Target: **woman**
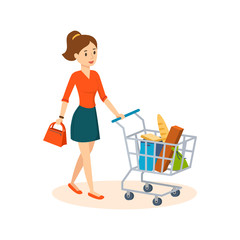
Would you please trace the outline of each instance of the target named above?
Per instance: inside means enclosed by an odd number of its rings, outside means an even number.
[[[92,36],[86,35],[82,35],[77,31],[73,31],[67,35],[67,49],[63,56],[66,60],[72,61],[77,60],[81,65],[81,71],[74,72],[70,78],[62,100],[61,112],[59,118],[55,121],[59,125],[63,120],[69,100],[70,95],[74,86],[76,86],[79,96],[79,105],[75,112],[74,112],[71,124],[71,139],[77,142],[81,153],[76,164],[71,181],[68,185],[72,191],[78,194],[82,193],[74,183],[83,166],[88,184],[90,190],[88,194],[91,197],[97,199],[103,199],[104,196],[94,191],[91,166],[90,155],[96,140],[100,139],[99,133],[97,116],[94,99],[97,90],[101,99],[115,116],[118,117],[124,118],[124,114],[119,114],[109,100],[106,95],[99,76],[97,72],[89,69],[95,64],[97,57],[97,41]]]

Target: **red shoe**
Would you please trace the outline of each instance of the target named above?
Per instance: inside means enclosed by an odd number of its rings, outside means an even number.
[[[81,190],[77,190],[73,187],[71,183],[69,183],[68,186],[71,190],[78,194],[82,194],[82,191]]]
[[[103,195],[97,196],[91,193],[88,193],[88,197],[89,196],[93,198],[98,199],[100,200],[104,198],[104,196]]]

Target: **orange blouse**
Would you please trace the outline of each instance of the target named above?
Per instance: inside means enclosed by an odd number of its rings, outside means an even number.
[[[97,72],[92,70],[90,70],[90,78],[88,79],[86,75],[81,71],[74,72],[71,76],[64,94],[62,101],[69,102],[69,98],[73,89],[74,86],[76,85],[79,96],[79,105],[86,108],[91,108],[95,107],[95,97],[97,90],[100,97],[103,102],[107,99],[107,97],[104,91],[101,80]]]

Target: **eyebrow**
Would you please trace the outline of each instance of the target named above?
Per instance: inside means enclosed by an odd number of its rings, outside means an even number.
[[[93,48],[93,50],[96,50],[96,48]],[[87,50],[84,50],[84,52],[87,52]]]

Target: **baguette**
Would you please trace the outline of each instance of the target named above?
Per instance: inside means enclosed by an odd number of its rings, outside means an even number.
[[[160,114],[158,114],[157,117],[159,131],[163,142],[165,142],[168,135],[169,131],[166,124],[164,120]]]

